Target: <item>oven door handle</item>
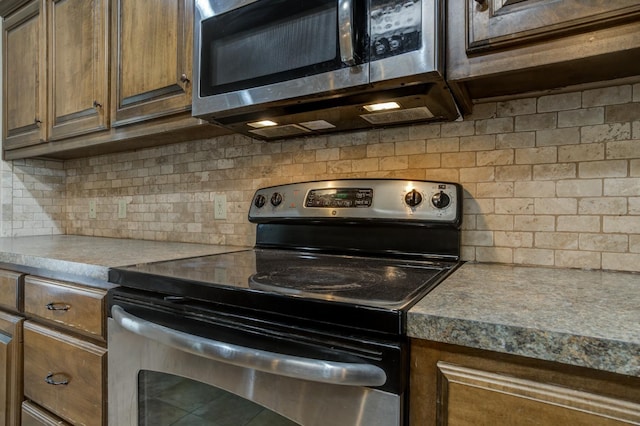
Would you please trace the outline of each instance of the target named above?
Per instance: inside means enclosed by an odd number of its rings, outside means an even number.
[[[141,336],[191,354],[245,368],[253,369],[278,375],[313,381],[342,385],[357,386],[382,386],[387,380],[386,374],[382,368],[370,364],[327,361],[284,354],[250,348],[196,336],[160,325],[137,317],[128,313],[120,306],[114,305],[111,310],[112,317],[117,324],[126,330]]]

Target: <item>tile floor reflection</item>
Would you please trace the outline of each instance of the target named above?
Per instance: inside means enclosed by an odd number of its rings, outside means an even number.
[[[297,424],[259,405],[220,389],[188,379],[172,375],[150,371],[141,371],[139,375],[140,401],[139,405],[141,417],[139,424],[143,426],[293,426]]]

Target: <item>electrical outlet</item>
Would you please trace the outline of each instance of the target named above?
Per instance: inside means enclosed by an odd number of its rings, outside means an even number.
[[[89,203],[89,217],[90,219],[94,219],[97,217],[96,206],[96,201],[94,200],[90,200]]]
[[[227,202],[225,194],[214,194],[214,219],[227,219]]]
[[[118,200],[118,218],[121,219],[126,218],[127,212],[127,205],[126,200],[122,199],[123,200]]]

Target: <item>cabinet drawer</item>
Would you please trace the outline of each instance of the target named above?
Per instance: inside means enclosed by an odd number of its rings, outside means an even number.
[[[95,338],[101,341],[106,341],[105,326],[106,317],[105,308],[105,291],[60,281],[52,280],[31,276],[26,276],[24,286],[24,310],[27,315],[32,315],[85,335]]]
[[[24,274],[17,273],[5,270],[0,270],[0,308],[16,312],[21,310],[22,306],[20,282],[23,278]]]
[[[106,369],[106,349],[27,320],[24,325],[24,394],[29,399],[72,424],[93,425],[105,425],[106,383],[105,377]]]
[[[69,426],[69,424],[47,412],[36,405],[28,401],[24,401],[22,404],[22,421],[21,426]]]

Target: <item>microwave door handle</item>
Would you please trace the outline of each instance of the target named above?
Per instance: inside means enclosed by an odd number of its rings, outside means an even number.
[[[352,0],[338,0],[338,21],[339,45],[342,62],[348,65],[355,65],[356,63],[354,51],[353,32],[353,9]]]
[[[120,306],[114,305],[111,310],[113,320],[120,326],[130,332],[185,352],[209,359],[245,368],[253,369],[278,375],[324,383],[354,386],[381,386],[387,381],[386,373],[380,367],[370,364],[328,361],[313,359],[249,348],[225,342],[204,338],[166,327],[137,317],[128,313]]]

